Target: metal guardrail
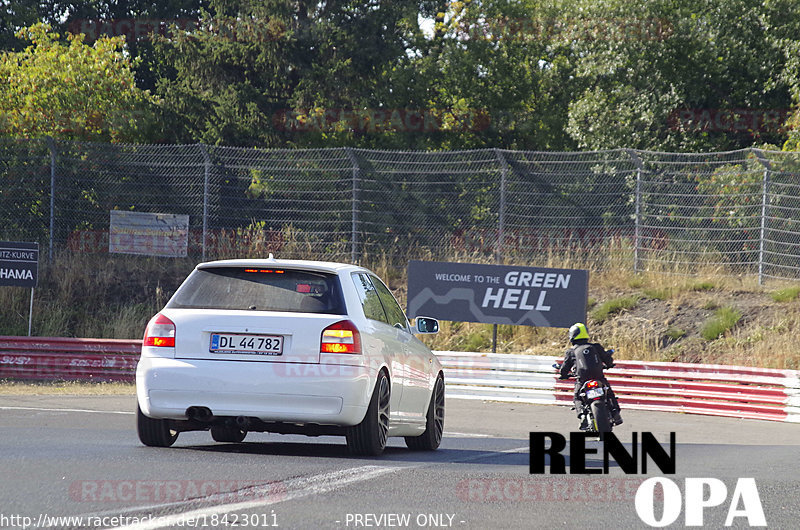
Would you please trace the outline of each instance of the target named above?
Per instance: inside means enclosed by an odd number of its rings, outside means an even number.
[[[629,361],[619,360],[614,368],[607,372],[607,377],[619,399],[622,408],[687,413],[800,423],[800,371],[719,365]],[[559,381],[552,367],[559,357],[504,354],[478,354],[466,352],[436,352],[445,369],[448,397],[533,403],[572,405],[574,380]]]
[[[629,361],[621,360],[606,374],[623,408],[686,413],[800,423],[800,371],[718,365]],[[132,382],[141,347],[141,340],[81,339],[50,337],[20,337],[0,336],[0,379],[48,380],[52,379]],[[558,357],[441,351],[436,354],[444,366],[448,398],[487,400],[544,404],[572,405],[573,380],[559,381],[552,367]]]
[[[141,350],[141,340],[90,339],[51,337],[28,337],[0,336],[0,379],[39,380],[71,380],[114,381],[133,382],[136,366]]]

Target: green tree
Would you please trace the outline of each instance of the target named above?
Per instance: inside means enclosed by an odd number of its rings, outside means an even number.
[[[105,0],[41,0],[37,2],[26,2],[7,0],[0,0],[0,50],[17,51],[23,50],[27,43],[25,39],[17,37],[18,30],[39,22],[47,23],[56,31],[64,35],[68,32],[76,34],[85,33],[87,44],[93,44],[98,37],[124,36],[128,53],[139,60],[134,69],[138,86],[151,91],[155,86],[154,72],[155,68],[152,42],[154,35],[165,32],[169,23],[176,23],[184,27],[196,25],[201,9],[207,7],[207,0],[127,0],[123,1]]]
[[[792,106],[785,126],[788,137],[783,146],[783,151],[800,151],[800,18],[797,14],[798,8],[796,3],[792,0],[768,0],[767,4],[774,15],[767,20],[767,29],[775,46],[782,51],[785,59],[784,67],[779,77],[779,81],[788,85],[792,98]]]
[[[339,120],[339,111],[375,108],[386,105],[390,91],[383,76],[386,69],[406,53],[405,26],[416,23],[417,9],[409,2],[369,4],[352,0],[324,2],[272,0],[264,3],[248,0],[229,2],[214,0],[195,31],[176,32],[175,38],[163,39],[157,45],[160,66],[158,92],[165,100],[167,130],[171,141],[201,141],[214,144],[271,146],[288,145],[314,145],[353,141],[345,127],[329,125]],[[286,116],[312,117],[327,110],[326,127],[293,127],[286,124]],[[330,133],[344,129],[344,138],[331,142]]]
[[[574,44],[577,74],[582,86],[570,105],[568,131],[580,147],[594,149],[623,147],[687,151],[723,150],[749,146],[756,142],[782,143],[780,131],[759,124],[736,127],[721,126],[698,112],[699,120],[680,120],[681,112],[730,110],[735,118],[738,110],[749,112],[780,111],[790,104],[788,85],[781,77],[786,57],[774,38],[775,29],[800,16],[798,3],[751,0],[648,0],[634,4],[621,0],[576,0],[570,3],[570,16],[574,16],[576,27],[583,28]]]
[[[557,7],[554,1],[529,0],[522,2],[508,0],[451,2],[417,62],[415,75],[428,81],[428,106],[443,109],[445,121],[448,113],[461,122],[445,131],[437,148],[486,147],[516,148],[541,150],[570,148],[574,142],[563,132],[573,75],[568,58],[571,52],[567,43],[556,41],[547,29],[556,15]]]
[[[35,137],[47,135],[62,139],[121,142],[135,141],[147,138],[150,117],[155,100],[149,93],[136,87],[133,76],[131,59],[124,51],[122,38],[99,38],[92,47],[84,43],[82,36],[67,34],[67,43],[60,42],[58,33],[51,31],[50,25],[39,23],[19,31],[19,36],[31,41],[31,45],[19,52],[3,52],[0,56],[0,78],[7,80],[0,87],[0,134],[13,137]]]
[[[38,5],[31,2],[13,2],[10,0],[0,0],[0,50],[18,51],[24,47],[24,43],[16,36],[16,32],[23,27],[28,26],[36,22],[41,18],[38,15]]]
[[[162,38],[156,44],[158,70],[157,92],[164,100],[166,140],[174,142],[203,142],[213,144],[247,146],[276,146],[283,142],[272,126],[272,116],[287,105],[292,86],[296,84],[297,68],[296,32],[288,26],[293,13],[289,3],[278,0],[262,3],[254,2],[213,2],[210,12],[203,12],[199,26],[194,31],[176,31],[168,38]]]

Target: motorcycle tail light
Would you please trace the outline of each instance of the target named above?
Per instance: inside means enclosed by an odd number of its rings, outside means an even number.
[[[598,381],[594,380],[593,380],[586,382],[586,388],[588,389],[597,388],[599,385]]]

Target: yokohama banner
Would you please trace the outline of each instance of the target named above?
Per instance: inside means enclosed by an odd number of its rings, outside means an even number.
[[[38,243],[14,242],[0,242],[0,286],[36,287],[38,280],[38,270],[39,248]]]

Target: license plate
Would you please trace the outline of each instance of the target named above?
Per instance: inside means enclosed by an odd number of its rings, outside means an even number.
[[[587,398],[591,399],[595,398],[600,397],[602,396],[604,392],[604,388],[593,388],[595,389],[590,389],[586,391],[586,394]]]
[[[211,339],[209,351],[213,353],[228,354],[240,354],[269,355],[273,356],[282,355],[283,347],[283,337],[272,335],[255,335],[215,333],[211,335]]]

